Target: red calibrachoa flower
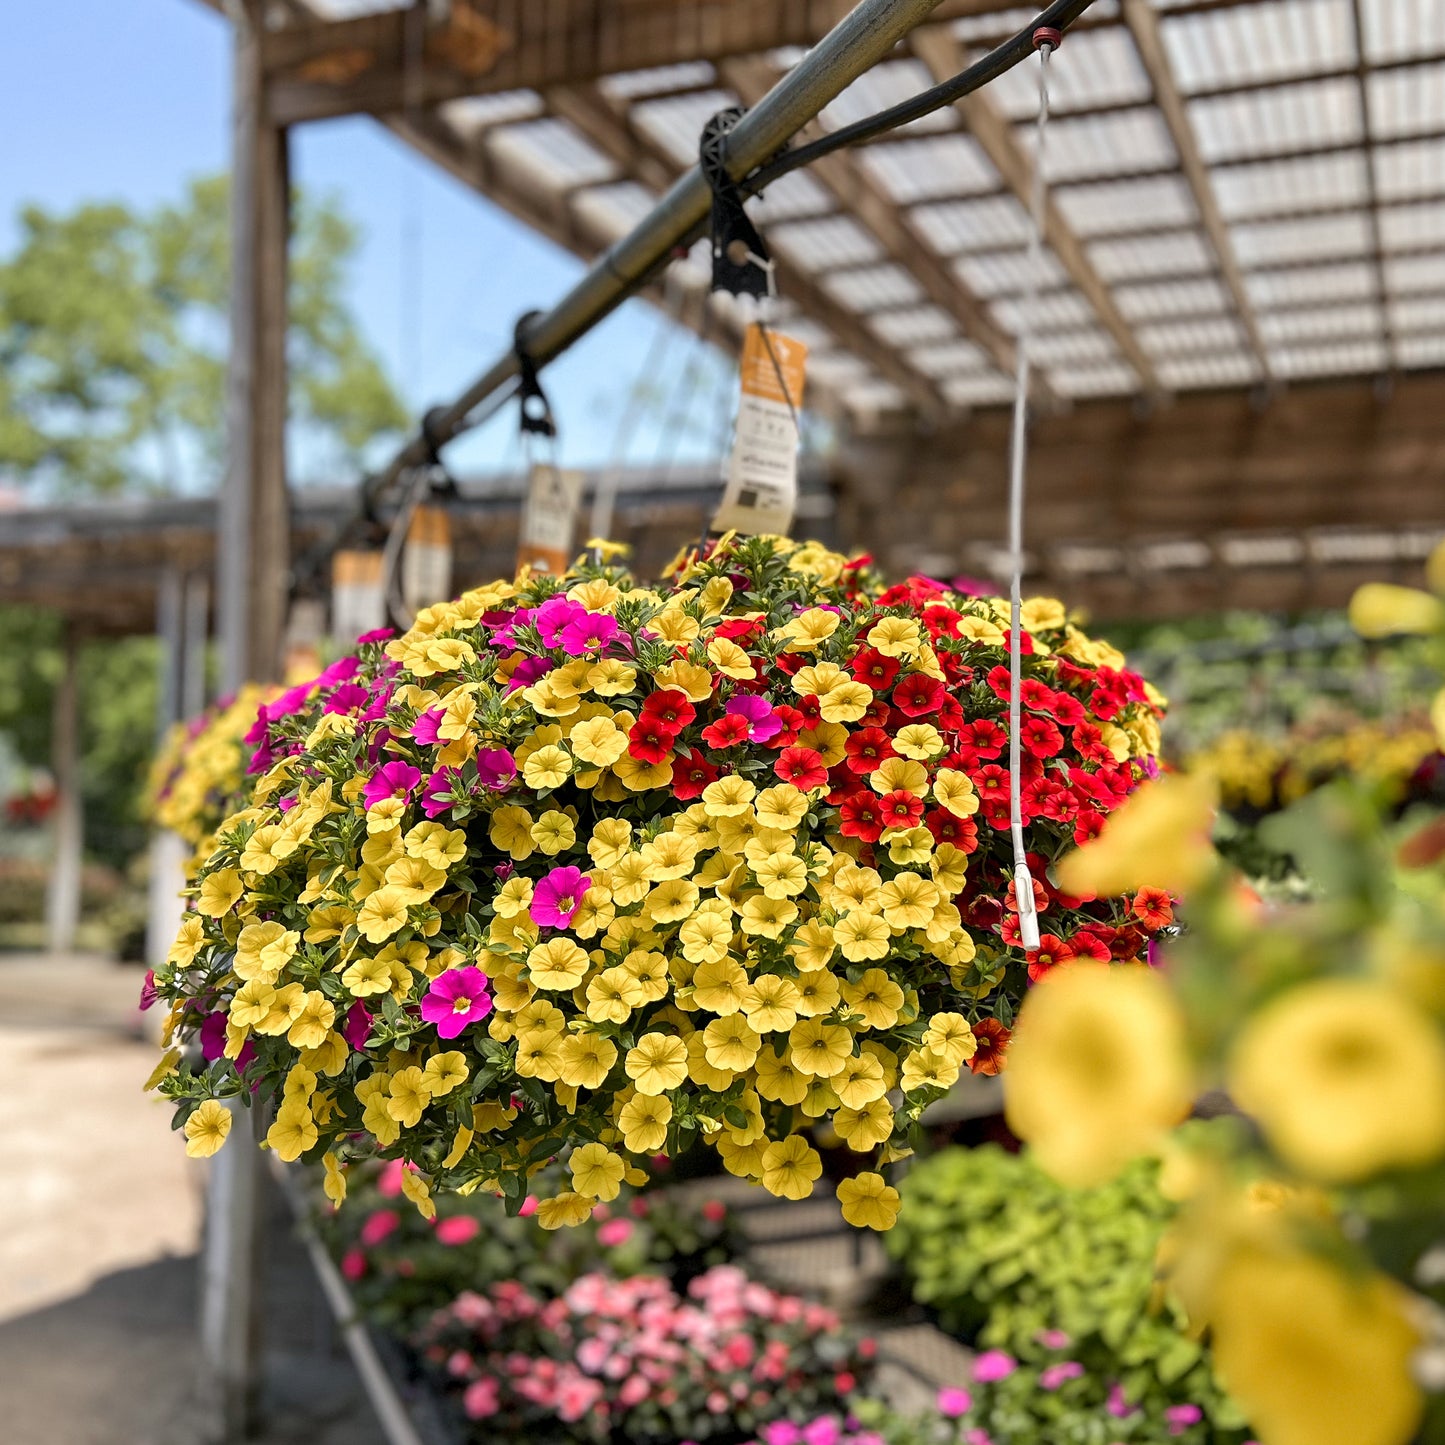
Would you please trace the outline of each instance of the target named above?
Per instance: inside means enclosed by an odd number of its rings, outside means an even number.
[[[890,737],[881,727],[867,727],[850,735],[845,745],[846,765],[854,772],[865,776],[871,774],[886,760],[896,756]]]
[[[877,842],[886,826],[890,826],[886,819],[882,801],[874,794],[861,790],[849,795],[839,804],[840,832],[845,836],[855,837],[867,843]]]
[[[778,778],[806,792],[823,785],[827,782],[828,775],[821,756],[816,750],[799,746],[790,746],[783,749],[773,767]]]
[[[975,1054],[968,1062],[969,1070],[976,1075],[995,1076],[1002,1070],[1012,1031],[995,1018],[983,1018],[972,1025],[977,1045]]]
[[[895,686],[893,694],[894,705],[909,718],[922,717],[937,710],[945,694],[944,682],[916,672],[908,676]]]
[[[891,686],[901,670],[901,664],[897,659],[887,656],[870,647],[864,647],[855,655],[849,667],[854,678],[870,687],[876,692],[884,691]]]
[[[749,737],[750,727],[747,718],[737,714],[726,714],[715,722],[702,730],[702,738],[714,750],[725,750],[745,742]]]
[[[1136,894],[1131,905],[1131,912],[1150,930],[1160,930],[1173,922],[1172,902],[1168,891],[1147,886]]]
[[[795,707],[785,704],[779,704],[774,706],[774,717],[782,723],[781,731],[768,741],[767,745],[780,751],[789,747],[796,743],[799,733],[805,725],[804,715]]]
[[[719,775],[718,769],[708,762],[702,753],[694,749],[674,760],[672,791],[675,798],[685,801],[699,797],[709,783],[714,782]]]
[[[629,731],[628,751],[633,758],[650,765],[657,765],[666,760],[671,754],[676,737],[659,719],[645,716],[640,717]]]
[[[665,689],[650,694],[642,706],[641,717],[655,719],[675,735],[688,726],[696,716],[696,711],[684,692],[674,689]]]
[[[1027,951],[1026,958],[1030,982],[1037,982],[1044,974],[1076,957],[1075,950],[1055,934],[1047,933],[1041,935],[1038,949]]]
[[[882,796],[880,800],[880,808],[889,828],[911,828],[922,819],[924,806],[923,800],[912,793],[902,790],[894,790]]]
[[[1062,750],[1064,742],[1063,733],[1053,721],[1045,718],[1025,716],[1021,721],[1020,732],[1021,746],[1036,758],[1049,758],[1055,756]]]

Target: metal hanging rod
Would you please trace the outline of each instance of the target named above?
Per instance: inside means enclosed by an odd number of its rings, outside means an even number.
[[[855,139],[865,127],[897,125],[945,105],[992,80],[1031,53],[1033,32],[1041,24],[1063,29],[1088,7],[1092,0],[1055,0],[1015,35],[952,80],[874,118],[782,157],[779,153],[798,132],[853,81],[891,53],[897,44],[932,13],[941,0],[862,0],[740,119],[728,138],[725,166],[750,194],[818,154]],[[554,359],[604,318],[701,234],[710,210],[711,189],[696,164],[677,179],[633,230],[606,250],[562,299],[521,328],[518,339],[538,367]],[[363,483],[363,502],[369,513],[407,471],[426,464],[439,447],[493,414],[512,396],[519,374],[518,353],[509,349],[452,403],[429,412],[425,429],[406,443],[386,466]]]

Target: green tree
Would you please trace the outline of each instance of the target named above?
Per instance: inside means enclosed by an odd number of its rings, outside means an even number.
[[[19,247],[0,266],[0,474],[58,495],[137,490],[204,491],[217,484],[223,462],[229,261],[229,186],[225,177],[193,181],[180,202],[142,213],[120,204],[87,203],[64,215],[29,206],[21,214]],[[405,411],[343,297],[346,268],[358,242],[357,230],[332,199],[295,196],[290,289],[291,329],[289,344],[293,433],[314,472],[354,468],[369,445],[406,424]]]

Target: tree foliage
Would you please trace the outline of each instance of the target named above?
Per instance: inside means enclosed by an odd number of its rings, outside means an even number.
[[[216,176],[191,182],[180,202],[144,212],[116,203],[87,203],[63,215],[32,206],[21,212],[19,247],[0,266],[0,474],[58,496],[133,490],[196,491],[213,488],[222,473],[230,252],[228,180]],[[345,301],[346,267],[358,244],[357,230],[332,199],[295,196],[290,285],[290,403],[294,437],[314,471],[353,467],[366,447],[407,422],[404,409]]]

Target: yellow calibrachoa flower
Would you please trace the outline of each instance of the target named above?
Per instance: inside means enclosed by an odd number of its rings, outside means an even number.
[[[1389,986],[1365,980],[1334,979],[1315,982],[1292,989],[1250,1019],[1229,1063],[1229,1088],[1238,1105],[1259,1123],[1272,1146],[1286,1162],[1306,1176],[1330,1183],[1357,1181],[1388,1169],[1426,1165],[1445,1155],[1445,1037],[1436,1021]]]
[[[625,1071],[641,1095],[657,1095],[678,1087],[687,1075],[687,1048],[680,1039],[660,1033],[650,1033],[643,1036],[635,1047],[628,1051],[625,1061]]]
[[[232,1113],[223,1103],[214,1099],[205,1099],[190,1115],[183,1126],[187,1156],[195,1158],[206,1158],[215,1154],[225,1142],[233,1121]]]
[[[574,1150],[570,1160],[570,1170],[576,1192],[605,1203],[618,1197],[626,1168],[624,1160],[600,1143],[591,1143]]]
[[[881,1175],[873,1172],[865,1172],[839,1183],[836,1192],[845,1221],[855,1226],[881,1231],[891,1229],[896,1221],[900,1206],[900,1196],[897,1189],[886,1184]]]
[[[799,1135],[791,1135],[784,1139],[768,1144],[762,1155],[761,1177],[764,1188],[774,1195],[795,1200],[808,1197],[812,1192],[813,1184],[822,1172],[822,1161],[817,1152]]]

